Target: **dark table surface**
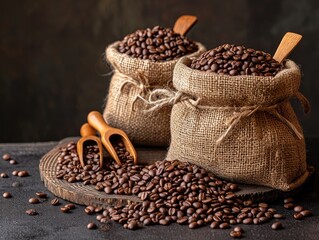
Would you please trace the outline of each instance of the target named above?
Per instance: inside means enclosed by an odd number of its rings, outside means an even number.
[[[62,213],[57,206],[52,206],[49,201],[55,196],[47,190],[40,179],[38,164],[42,156],[59,143],[57,142],[42,142],[40,143],[28,143],[0,144],[0,157],[5,153],[10,153],[14,159],[18,161],[18,165],[12,165],[0,158],[0,172],[4,172],[8,174],[9,178],[0,178],[0,239],[12,240],[10,239],[24,239],[140,239],[232,239],[229,235],[231,229],[221,230],[212,230],[207,226],[197,229],[190,229],[186,226],[175,224],[168,226],[151,226],[133,231],[124,229],[119,223],[111,223],[110,228],[106,230],[99,229],[95,230],[90,230],[86,228],[87,224],[92,221],[99,224],[94,215],[87,215],[84,211],[84,206],[77,205],[75,210],[68,214]],[[319,240],[319,174],[317,169],[311,180],[295,198],[296,203],[302,205],[313,212],[314,216],[299,221],[292,218],[293,211],[284,209],[282,199],[277,200],[270,205],[287,216],[281,221],[284,225],[284,229],[275,231],[270,228],[272,222],[260,225],[241,225],[245,231],[244,235],[244,239],[269,239],[273,240],[278,239],[299,239],[306,240],[310,239]],[[307,139],[307,151],[308,163],[319,169],[319,139]],[[43,191],[48,193],[48,199],[39,204],[34,205],[28,204],[28,199],[35,196],[35,192]],[[30,172],[30,176],[23,178],[14,176],[11,174],[13,170],[26,170]],[[36,216],[30,216],[25,213],[26,209],[35,208],[40,214]],[[2,197],[2,193],[6,191],[10,192],[13,197],[6,199]],[[61,199],[62,205],[69,202]]]

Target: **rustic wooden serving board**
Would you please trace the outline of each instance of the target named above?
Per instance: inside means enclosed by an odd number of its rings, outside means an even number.
[[[41,158],[39,167],[41,179],[46,187],[56,196],[66,200],[72,202],[82,205],[92,205],[98,207],[105,207],[109,205],[127,204],[132,201],[141,201],[138,197],[133,195],[129,196],[125,195],[107,194],[104,191],[100,192],[95,189],[94,186],[89,185],[85,185],[81,182],[73,183],[69,183],[64,180],[56,179],[56,173],[57,161],[59,154],[59,148],[67,145],[71,141],[77,142],[78,138],[65,138],[58,145]],[[290,192],[284,192],[270,188],[261,186],[239,184],[240,190],[236,194],[244,199],[250,198],[257,201],[265,201],[270,202],[275,200],[278,198],[282,198],[295,195],[301,191],[302,187]],[[140,164],[151,164],[156,161],[165,159],[167,150],[163,148],[137,148],[138,160]],[[310,172],[313,173],[314,169],[310,167]]]

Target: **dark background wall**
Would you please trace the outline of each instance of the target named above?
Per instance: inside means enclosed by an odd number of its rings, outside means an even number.
[[[88,112],[95,109],[101,111],[108,87],[110,76],[101,76],[111,70],[101,63],[101,56],[107,45],[138,29],[157,25],[172,26],[179,15],[190,14],[198,16],[199,21],[187,36],[203,43],[209,49],[225,43],[239,44],[273,53],[285,32],[292,31],[302,34],[304,38],[301,43],[290,57],[301,66],[303,73],[301,90],[312,104],[312,112],[306,116],[302,114],[300,106],[294,102],[305,132],[306,137],[319,137],[319,68],[319,0],[269,0],[265,1],[247,0],[213,0],[154,0],[150,1],[146,0],[109,0],[81,1],[59,0],[53,1],[32,0],[28,1],[1,1],[0,20],[1,29],[0,48],[0,142],[13,142],[59,140],[65,137],[78,135],[79,128],[85,120]]]

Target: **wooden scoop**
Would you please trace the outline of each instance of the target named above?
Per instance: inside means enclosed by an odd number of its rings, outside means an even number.
[[[110,127],[104,120],[102,116],[99,112],[95,111],[93,111],[88,114],[88,123],[100,133],[102,142],[104,146],[112,158],[121,166],[121,162],[110,140],[111,137],[116,135],[121,137],[121,139],[126,149],[130,154],[133,158],[134,163],[136,164],[137,162],[137,154],[135,149],[125,132],[119,129]]]
[[[181,15],[176,21],[173,30],[174,32],[179,33],[179,34],[184,36],[196,23],[198,20],[196,16],[188,15]]]
[[[280,63],[289,55],[302,39],[302,35],[290,32],[287,32],[282,39],[273,57],[273,59],[274,59]]]
[[[80,161],[82,167],[83,167],[87,164],[84,161],[84,155],[83,157],[84,152],[84,148],[86,144],[89,144],[89,141],[92,141],[98,146],[100,159],[99,164],[99,169],[101,169],[103,165],[103,150],[102,145],[100,140],[96,135],[95,137],[96,132],[88,123],[84,123],[86,124],[83,124],[80,130],[80,135],[81,133],[82,138],[79,139],[77,143],[77,150]]]

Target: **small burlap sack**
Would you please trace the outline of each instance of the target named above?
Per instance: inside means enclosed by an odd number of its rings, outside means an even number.
[[[173,84],[177,92],[168,91],[163,89],[154,90],[149,100],[153,106],[151,110],[155,110],[169,103],[175,103],[172,109],[171,118],[171,142],[167,158],[169,160],[178,160],[191,162],[206,168],[219,177],[232,181],[250,184],[262,185],[286,191],[292,190],[302,184],[308,176],[306,158],[305,143],[301,127],[289,101],[293,97],[297,97],[308,108],[309,102],[298,92],[301,76],[298,66],[293,62],[288,60],[285,64],[285,69],[281,71],[274,77],[246,76],[229,76],[195,70],[189,67],[191,60],[184,56],[176,65],[173,78]]]
[[[131,57],[118,51],[119,42],[115,42],[106,48],[106,58],[113,68],[114,72],[111,81],[104,111],[103,116],[106,121],[110,126],[122,129],[126,132],[132,142],[137,145],[154,146],[168,146],[170,139],[170,120],[171,106],[166,106],[154,113],[144,111],[148,106],[144,99],[147,99],[150,91],[155,87],[171,87],[173,72],[177,60],[166,61],[162,62],[156,62],[148,60],[143,60]],[[199,50],[187,56],[197,56],[206,50],[200,43],[196,43]]]

